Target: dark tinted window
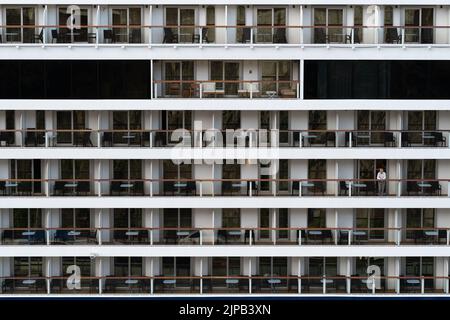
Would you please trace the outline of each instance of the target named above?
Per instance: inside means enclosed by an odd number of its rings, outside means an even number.
[[[448,88],[450,84],[450,61],[410,61],[305,61],[305,99],[450,99],[450,92]]]
[[[112,61],[106,60],[97,61],[93,60],[48,60],[44,61],[38,60],[8,60],[0,62],[0,71],[4,76],[0,81],[0,99],[150,99],[150,61],[142,61],[136,60],[130,61],[116,60]]]

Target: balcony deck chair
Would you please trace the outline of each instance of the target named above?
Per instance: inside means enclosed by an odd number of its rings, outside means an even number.
[[[174,34],[172,30],[172,28],[164,28],[164,34],[163,43],[178,43],[178,35]]]
[[[353,36],[353,43],[356,44],[360,44],[360,42],[359,31],[362,29],[352,29],[348,35],[345,35],[345,37],[344,41],[347,45],[347,43],[351,44],[352,42],[352,34]]]
[[[26,131],[25,134],[25,145],[28,146],[37,146],[37,141],[36,132],[34,131]],[[34,130],[34,128],[30,128],[26,130]]]
[[[186,194],[188,195],[190,194],[195,196],[196,194],[196,181],[187,181],[186,184]]]
[[[250,43],[251,41],[251,29],[249,28],[243,28],[242,31],[241,43]]]
[[[93,147],[93,144],[90,137],[91,137],[91,132],[89,131],[84,131],[86,132],[82,132],[82,143],[83,147],[84,147],[88,146]]]
[[[134,184],[132,192],[133,192],[133,195],[137,195],[141,196],[144,195],[144,181],[134,181],[133,184]]]
[[[446,144],[446,138],[444,137],[442,132],[433,132],[434,139],[433,139],[435,146],[439,146],[444,147]]]
[[[329,38],[324,29],[322,28],[315,28],[314,31],[314,43],[321,44],[329,43]]]
[[[395,140],[394,133],[392,132],[384,132],[384,146],[395,146]]]
[[[296,93],[295,83],[292,83],[289,88],[284,88],[280,89],[280,96],[283,98],[295,98],[297,91]]]
[[[4,230],[2,234],[2,238],[1,238],[3,242],[6,240],[13,241],[14,239],[14,234],[13,230]]]
[[[435,195],[440,196],[441,194],[441,186],[439,182],[439,181],[435,180],[437,181],[430,181],[431,186],[430,191],[431,195]]]
[[[26,195],[31,196],[32,194],[32,182],[28,181],[23,181],[19,182],[17,187],[17,191],[19,195]]]
[[[250,92],[251,93],[253,97],[258,96],[260,95],[259,86],[259,84],[257,83],[246,82],[244,83],[243,84],[243,89],[238,89],[238,94],[241,95],[250,96]]]
[[[44,29],[42,28],[40,32],[38,33],[40,34],[35,34],[33,40],[34,43],[43,43],[43,35]]]
[[[287,43],[286,32],[286,28],[276,28],[273,41],[275,43],[283,43],[283,44]]]
[[[349,235],[349,231],[347,230],[339,230],[339,237],[338,244],[344,245],[348,244]]]
[[[286,34],[286,28],[276,28],[273,37],[273,43],[287,43]]]
[[[60,243],[64,243],[72,240],[73,236],[70,236],[69,233],[72,230],[56,230],[55,234],[54,235],[54,241]]]
[[[5,142],[6,146],[14,145],[15,139],[15,133],[11,131],[3,131],[5,132],[0,132],[0,142]]]
[[[52,39],[52,43],[58,43],[62,42],[61,39],[60,35],[57,29],[52,29],[51,32]]]
[[[140,141],[141,147],[143,147],[147,145],[147,143],[150,147],[150,133],[149,131],[145,131],[141,133],[141,137]]]
[[[104,146],[109,145],[111,147],[113,144],[113,136],[112,132],[104,132],[102,138],[102,145]]]
[[[325,134],[326,146],[330,145],[329,144],[329,142],[331,142],[331,146],[335,146],[336,144],[336,132],[331,131],[327,131]]]
[[[53,189],[54,191],[54,195],[64,195],[65,193],[65,189],[64,185],[67,183],[64,181],[56,180],[58,181],[55,181]]]
[[[205,82],[207,83],[203,83],[203,89],[202,91],[204,96],[209,96],[213,95],[215,97],[219,94],[223,95],[224,94],[224,90],[222,89],[217,89],[216,87],[216,83],[214,82]]]
[[[129,37],[129,43],[141,43],[141,30],[137,28],[132,28],[134,29],[131,29]]]
[[[104,43],[108,43],[109,40],[109,43],[115,43],[115,39],[113,31],[114,30],[108,29],[104,30],[103,31],[103,37]]]
[[[6,182],[4,181],[0,181],[0,191],[4,196],[6,193]]]
[[[406,146],[409,147],[411,146],[411,142],[409,140],[409,133],[407,132],[401,132],[401,143],[404,148]]]
[[[210,43],[210,41],[208,37],[208,33],[209,29],[207,28],[202,28],[202,42],[205,43]]]
[[[416,181],[407,181],[407,194],[409,197],[410,193],[418,194],[420,190],[419,186],[418,186]]]
[[[398,44],[401,43],[402,39],[400,35],[398,35],[398,33],[397,28],[388,28],[386,31],[386,43],[394,44],[394,43]]]
[[[90,193],[90,182],[88,181],[79,181],[78,183],[77,181],[76,193],[79,194],[89,195]]]
[[[433,42],[433,29],[431,28],[423,28],[421,31],[421,43],[424,44],[432,44]]]
[[[164,181],[163,184],[164,187],[163,192],[165,196],[167,192],[168,193],[169,193],[173,196],[175,194],[176,188],[174,186],[174,182],[172,181]]]
[[[123,191],[121,187],[119,186],[123,183],[120,181],[111,181],[110,189],[110,193],[112,196],[115,195],[120,195],[122,192]]]

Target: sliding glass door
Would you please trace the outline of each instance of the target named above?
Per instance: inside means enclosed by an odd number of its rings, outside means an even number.
[[[43,277],[43,257],[14,257],[13,267],[14,273],[13,271],[13,276],[18,277]]]
[[[224,62],[223,65],[223,79],[226,81],[232,81],[230,82],[225,82],[224,91],[225,89],[225,95],[228,96],[237,96],[238,89],[239,87],[239,83],[234,81],[238,81],[240,78],[240,63],[238,62]]]
[[[384,144],[384,132],[386,129],[386,111],[373,111],[363,110],[357,112],[357,127],[358,131],[355,137],[357,139],[356,143],[359,145],[370,144]]]
[[[288,257],[259,257],[259,270],[258,274],[265,276],[272,277],[278,277],[276,276],[286,277],[288,274]]]
[[[121,230],[114,230],[115,239],[121,239],[118,236],[126,235],[126,230],[131,230],[134,228],[142,228],[142,222],[143,218],[141,209],[114,209],[113,214],[113,224],[114,228],[120,228]]]
[[[327,122],[327,111],[321,110],[313,110],[309,111],[308,118],[308,130],[312,130],[307,135],[312,137],[305,138],[305,143],[309,143],[310,145],[315,144],[327,144],[326,138]]]
[[[308,159],[308,179],[311,179],[313,181],[308,181],[308,185],[301,191],[308,195],[325,194],[327,185],[326,181],[314,181],[317,180],[325,180],[327,177],[327,160],[323,159]]]
[[[165,136],[164,143],[167,145],[171,145],[181,143],[181,140],[176,140],[172,141],[171,133],[175,130],[180,129],[184,129],[188,131],[192,129],[192,111],[167,111],[163,110],[161,113],[162,130],[167,130],[167,134],[163,135]],[[185,145],[190,147],[193,140],[191,132],[186,136],[184,136],[183,142]]]
[[[114,257],[113,259],[114,277],[139,277],[143,276],[143,261],[142,257]]]
[[[73,228],[75,229],[80,228],[91,228],[90,221],[90,209],[65,209],[61,209],[61,228]]]
[[[287,89],[291,88],[290,79],[291,81],[291,66],[290,61],[262,61],[261,64],[262,95],[276,95],[280,94],[281,89]]]
[[[314,8],[314,43],[343,43],[346,35],[344,34],[343,23],[343,9],[335,8]]]
[[[166,96],[178,96],[187,97],[191,96],[195,87],[193,80],[195,79],[194,74],[194,61],[176,61],[172,62],[164,62],[164,79],[166,82],[164,90]]]
[[[81,180],[86,179],[86,180],[90,179],[90,160],[81,160],[63,159],[59,161],[61,166],[60,169],[60,175],[61,179],[68,180]]]
[[[79,42],[87,42],[88,38],[88,30],[86,26],[88,25],[88,9],[82,7],[78,12],[73,9],[68,11],[69,7],[58,7],[58,21],[60,26],[68,26],[66,27],[60,27],[59,30],[58,40],[61,42],[66,42],[70,43]],[[79,21],[76,21],[74,17],[79,14]],[[79,26],[75,24],[79,22]]]
[[[369,266],[376,266],[380,268],[380,276],[384,276],[384,272],[385,258],[381,257],[357,257],[355,263],[355,275],[361,276],[365,277],[363,276],[369,275],[367,272]]]
[[[85,129],[86,118],[85,111],[56,111],[56,126],[58,131],[56,134],[56,139],[58,144],[74,144],[76,136],[77,137],[81,135],[78,133],[72,132],[72,130],[78,130]]]
[[[75,265],[80,268],[81,277],[95,277],[95,265],[92,261],[90,257],[61,257],[61,274],[64,275],[66,274],[70,266]],[[81,279],[81,286],[86,288],[87,290],[91,290],[90,286],[95,284],[91,283],[91,279],[86,279],[86,286],[83,286],[83,279]],[[99,280],[93,280],[94,282]]]
[[[230,129],[236,130],[241,129],[241,113],[239,110],[233,111],[235,110],[224,110],[226,111],[222,111],[222,128],[223,130]]]
[[[34,42],[34,36],[36,31],[34,27],[35,25],[35,8],[31,7],[19,7],[15,8],[5,8],[6,16],[6,42],[17,42],[30,43]]]
[[[434,22],[434,12],[433,8],[405,8],[405,42],[410,43],[433,43],[433,28],[428,28],[433,26]]]
[[[26,229],[43,228],[43,218],[42,214],[41,209],[13,209],[12,219],[13,223],[12,224],[13,228],[21,228]],[[21,236],[24,230],[16,230],[17,234]]]
[[[356,213],[355,224],[356,228],[362,228],[357,231],[365,232],[368,240],[382,240],[385,238],[385,234],[384,230],[382,230],[385,226],[385,209],[356,209]]]
[[[112,124],[113,130],[119,130],[119,132],[113,132],[113,139],[114,143],[123,144],[140,144],[141,133],[134,131],[129,132],[128,130],[142,130],[142,123],[143,119],[142,115],[142,111],[134,110],[130,111],[112,111]]]
[[[115,38],[115,42],[128,43],[141,43],[141,31],[140,27],[142,22],[141,13],[141,8],[112,8],[112,15],[113,33]]]
[[[125,180],[129,181],[140,180],[142,179],[142,160],[138,159],[132,159],[128,160],[113,160],[113,179],[118,180]]]
[[[162,175],[164,179],[192,179],[192,171],[193,169],[191,164],[176,164],[171,160],[163,160],[163,170]]]
[[[286,43],[286,39],[285,28],[282,27],[286,25],[286,8],[258,8],[256,13],[257,17],[257,22],[256,43]]]
[[[433,277],[435,273],[435,268],[434,257],[405,257],[405,277]],[[434,279],[424,279],[424,284],[425,290],[434,288]]]
[[[365,179],[370,180],[376,180],[377,174],[381,168],[386,172],[386,176],[388,177],[387,166],[387,160],[383,159],[370,159],[366,160],[357,160],[357,178],[362,180],[357,183],[361,185],[367,185],[364,187],[359,187],[356,193],[360,193],[364,192],[367,195],[374,195],[377,191],[377,185],[375,181],[365,181]]]
[[[435,209],[429,208],[417,209],[419,208],[411,208],[406,210],[406,228],[431,228],[431,229],[435,227]],[[418,234],[417,230],[408,230],[406,233],[406,239],[416,239],[416,235]]]
[[[163,222],[163,227],[169,229],[162,232],[164,242],[175,239],[177,236],[178,231],[183,232],[189,232],[189,228],[192,228],[192,209],[173,208],[175,209],[164,209],[162,218]]]
[[[191,8],[166,8],[166,26],[171,27],[173,35],[178,38],[178,43],[190,43],[194,42],[195,28],[195,18],[196,14],[195,9]]]
[[[337,274],[337,257],[309,257],[308,260],[308,271],[307,275],[313,277],[320,277],[324,276],[329,277],[335,277]],[[318,283],[322,284],[318,279],[310,282]]]
[[[407,139],[410,144],[433,144],[434,135],[424,132],[427,131],[432,131],[436,129],[437,119],[437,115],[436,111],[407,111],[407,125],[408,131]]]
[[[241,258],[239,257],[212,257],[211,259],[210,268],[211,272],[211,276],[216,277],[227,277],[240,276],[241,274],[240,262]],[[229,286],[228,282],[223,279],[213,279],[213,287],[224,287]]]
[[[33,179],[38,180],[42,178],[41,171],[41,159],[11,159],[10,162],[10,179]],[[41,193],[41,181],[19,181],[16,188],[18,192],[32,194],[36,193],[37,194]]]
[[[407,179],[418,179],[416,180],[425,179],[436,179],[436,160],[432,159],[427,159],[425,160],[407,160]]]
[[[238,62],[210,61],[210,80],[214,81],[216,91],[217,90],[224,90],[224,95],[229,96],[237,96],[238,92],[240,75],[240,63]]]

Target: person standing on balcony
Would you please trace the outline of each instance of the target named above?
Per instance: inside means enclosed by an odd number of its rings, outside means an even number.
[[[379,168],[379,172],[377,174],[378,191],[378,195],[384,195],[386,187],[386,173],[383,168]]]

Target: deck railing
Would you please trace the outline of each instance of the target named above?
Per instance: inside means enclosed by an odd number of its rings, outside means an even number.
[[[389,178],[384,180],[344,178],[332,179],[295,179],[291,178],[281,179],[266,178],[262,179],[251,178],[231,179],[223,179],[201,178],[193,179],[181,178],[141,179],[26,179],[0,179],[0,197],[27,196],[99,196],[144,196],[155,197],[160,196],[209,197],[232,196],[249,197],[305,197],[309,196],[318,197],[406,197],[410,196],[421,197],[450,197],[450,179],[395,179]]]
[[[84,228],[62,227],[49,227],[47,228],[0,228],[0,244],[7,245],[27,245],[31,244],[42,245],[131,245],[135,244],[148,245],[201,245],[279,245],[283,246],[310,245],[370,245],[374,246],[379,245],[440,245],[446,246],[450,245],[450,227],[423,227],[419,228],[407,227],[322,227],[245,227],[225,228],[193,227],[135,227],[131,228],[109,227]]]
[[[123,148],[127,147],[138,148],[178,147],[195,148],[222,148],[233,147],[250,148],[264,147],[295,148],[319,147],[326,148],[349,148],[358,147],[375,148],[379,147],[394,148],[449,148],[450,130],[376,130],[346,129],[333,130],[283,129],[272,129],[268,130],[255,128],[219,129],[213,128],[191,129],[180,128],[175,130],[155,129],[46,129],[25,128],[27,129],[0,129],[0,148],[13,147],[19,148],[36,147],[54,148],[59,147],[90,147],[105,148],[110,147]]]
[[[382,275],[378,276],[358,275],[300,275],[278,275],[274,274],[269,276],[255,275],[240,275],[218,276],[207,275],[197,276],[169,276],[165,275],[145,276],[132,275],[128,276],[83,276],[76,280],[70,278],[66,276],[38,276],[22,277],[6,276],[0,277],[0,293],[5,294],[116,294],[122,293],[155,294],[212,294],[216,293],[237,294],[391,294],[449,294],[449,276],[428,276],[412,275],[390,276]]]
[[[450,44],[445,35],[450,26],[446,25],[420,26],[408,26],[400,25],[390,26],[356,25],[282,25],[265,26],[251,25],[245,26],[225,25],[82,25],[71,27],[64,25],[36,25],[0,25],[1,45],[90,46],[121,46],[125,45],[142,46],[196,46],[200,47],[215,46],[335,46],[365,47],[377,45],[385,47],[390,46],[421,46],[446,45]]]

